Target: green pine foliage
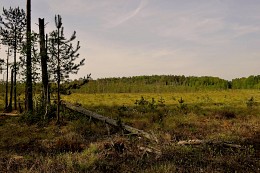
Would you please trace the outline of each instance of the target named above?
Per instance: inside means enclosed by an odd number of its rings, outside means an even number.
[[[59,75],[60,81],[63,81],[69,78],[69,74],[77,74],[77,73],[81,66],[85,65],[84,64],[85,58],[81,59],[79,56],[78,50],[80,49],[79,41],[75,42],[74,42],[76,38],[76,32],[75,30],[69,39],[65,38],[64,29],[64,27],[62,27],[62,20],[60,16],[60,15],[56,16],[55,15],[56,29],[49,34],[48,48],[49,62],[49,74],[51,74],[51,77],[55,79],[56,82],[58,78],[57,73],[57,71],[59,71]],[[75,47],[73,43],[77,43]],[[75,62],[78,60],[80,62]],[[58,22],[59,19],[59,24]]]

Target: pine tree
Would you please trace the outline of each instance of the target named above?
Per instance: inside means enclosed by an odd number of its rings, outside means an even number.
[[[13,66],[14,74],[14,109],[17,109],[17,98],[16,85],[17,65],[17,59],[16,57],[18,48],[19,48],[22,42],[26,24],[26,17],[24,10],[19,8],[20,7],[14,8],[9,7],[9,10],[3,8],[3,16],[5,17],[5,21],[1,16],[0,19],[0,25],[1,23],[0,32],[1,37],[2,36],[1,41],[2,39],[2,44],[9,46],[10,48],[14,50],[14,68]]]
[[[31,45],[30,43],[31,49],[31,74],[32,82],[33,84],[39,81],[40,79],[40,54],[38,51],[38,45],[39,35],[36,33],[32,31],[31,35],[30,33],[30,37]],[[27,43],[23,41],[23,45],[21,51],[21,55],[19,63],[17,64],[18,70],[22,77],[22,81],[26,81],[27,77],[26,75],[27,73],[27,67],[26,69],[27,61]]]
[[[84,65],[84,63],[85,59],[83,59],[78,63],[74,62],[79,58],[79,54],[77,53],[80,48],[78,40],[77,44],[75,49],[72,44],[76,37],[76,32],[73,33],[70,39],[66,39],[64,35],[64,29],[62,26],[62,19],[60,15],[56,15],[55,17],[55,21],[56,27],[57,29],[50,33],[50,36],[48,44],[49,61],[49,66],[50,71],[54,78],[54,79],[57,83],[57,88],[58,86],[57,93],[57,123],[59,123],[60,119],[60,83],[68,78],[69,78],[69,74],[76,74],[78,71],[80,66]]]

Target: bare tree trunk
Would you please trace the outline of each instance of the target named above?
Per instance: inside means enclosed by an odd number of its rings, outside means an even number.
[[[8,71],[9,67],[9,55],[10,51],[8,46],[7,60],[6,65],[6,74],[7,72],[6,77],[6,88],[5,103],[5,111],[7,109],[8,105],[8,79],[9,75],[8,77],[9,69]]]
[[[29,111],[33,111],[33,107],[32,90],[32,70],[31,53],[31,0],[27,0],[27,32],[26,30],[27,36],[27,45],[26,47],[27,51],[26,66],[27,70],[26,77],[26,110]]]
[[[12,110],[12,104],[13,90],[13,77],[14,71],[12,68],[11,73],[11,84],[10,93],[10,97],[9,104],[6,111],[9,112],[13,111]]]
[[[17,67],[16,59],[17,47],[17,36],[15,31],[14,49],[14,110],[17,110],[17,88],[16,81]]]
[[[48,79],[47,62],[47,53],[45,45],[45,38],[44,23],[44,19],[39,18],[39,27],[40,45],[40,49],[41,63],[42,77],[43,95],[43,106],[46,107],[49,102],[48,95],[48,85],[49,81]]]
[[[58,94],[57,99],[57,103],[58,101],[57,106],[57,123],[61,122],[60,121],[60,37],[59,39],[60,35],[60,28],[58,28],[58,53],[57,57],[58,61],[57,67],[58,65],[57,72],[57,79],[58,77],[57,83],[58,91],[57,96]]]

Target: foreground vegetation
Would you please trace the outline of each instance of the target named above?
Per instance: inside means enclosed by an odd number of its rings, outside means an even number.
[[[122,130],[107,126],[103,123],[94,121],[84,116],[68,110],[62,110],[63,123],[57,126],[51,118],[47,121],[33,121],[34,117],[22,116],[24,117],[14,117],[0,116],[0,171],[5,172],[260,172],[260,162],[259,158],[260,152],[260,110],[259,106],[260,94],[259,90],[225,90],[223,91],[186,92],[172,93],[133,93],[129,94],[125,93],[95,94],[73,94],[69,96],[63,96],[64,99],[98,113],[121,121],[125,123],[153,134],[159,139],[158,143],[146,140],[142,138],[128,134],[123,134]],[[213,142],[197,145],[178,145],[178,141],[190,140],[194,139],[205,140]]]

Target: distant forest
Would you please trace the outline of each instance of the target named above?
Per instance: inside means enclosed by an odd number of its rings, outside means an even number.
[[[106,78],[94,80],[90,80],[87,84],[81,87],[77,87],[80,82],[81,84],[83,79],[74,80],[68,83],[64,83],[63,87],[67,89],[69,85],[72,92],[83,93],[130,93],[153,92],[162,92],[185,91],[208,90],[214,90],[237,89],[260,89],[260,75],[256,76],[252,76],[234,79],[231,81],[226,80],[216,77],[205,76],[201,77],[190,76],[186,77],[183,75],[179,76],[175,75],[155,75],[151,76],[136,76],[132,77],[110,78]]]

